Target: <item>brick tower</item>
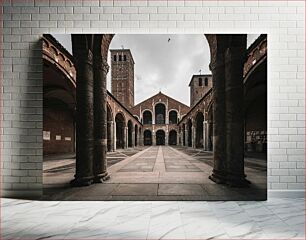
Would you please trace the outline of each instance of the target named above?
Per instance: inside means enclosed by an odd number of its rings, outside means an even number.
[[[191,80],[189,84],[190,90],[190,105],[191,107],[195,105],[212,87],[212,75],[208,74],[200,75],[193,75]]]
[[[114,49],[110,50],[111,54],[111,91],[115,98],[119,101],[126,107],[129,109],[134,106],[134,66],[135,62],[134,61],[130,49]]]

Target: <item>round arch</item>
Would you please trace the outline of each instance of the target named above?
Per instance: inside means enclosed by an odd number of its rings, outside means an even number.
[[[201,111],[197,112],[195,119],[195,126],[196,130],[195,143],[195,147],[198,148],[203,148],[204,144],[203,126],[204,119],[204,115]]]
[[[124,115],[120,112],[119,111],[116,115],[115,119],[116,129],[116,149],[123,149],[125,146],[125,120]]]
[[[131,120],[128,120],[128,125],[127,123],[128,131],[128,147],[133,147],[133,124]]]
[[[156,131],[156,145],[165,145],[165,131],[161,129],[160,129]]]
[[[155,112],[155,124],[165,124],[166,118],[166,105],[164,103],[160,102],[156,103],[158,104],[155,104],[154,108]]]
[[[135,124],[134,129],[135,133],[135,137],[134,144],[135,147],[138,146],[138,126],[139,125]]]
[[[177,131],[173,129],[172,130],[171,129],[169,133],[168,144],[171,145],[177,145]]]
[[[178,122],[178,111],[176,109],[172,109],[168,111],[169,120],[169,124],[177,124]]]
[[[153,115],[151,110],[147,109],[145,109],[142,113],[142,118],[143,124],[152,124],[152,117]]]
[[[144,130],[144,145],[147,146],[151,146],[152,144],[152,133],[149,129],[145,129],[147,130]]]
[[[192,136],[193,138],[192,133],[192,123],[191,119],[188,119],[187,124],[187,134],[188,132],[187,137],[188,135],[187,141],[187,145],[188,147],[192,147]]]

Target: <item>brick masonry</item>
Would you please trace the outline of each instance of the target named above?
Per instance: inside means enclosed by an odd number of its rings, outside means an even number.
[[[122,1],[94,0],[75,1],[35,0],[2,0],[3,27],[1,55],[3,53],[2,75],[1,146],[2,196],[37,196],[41,195],[42,179],[42,68],[41,37],[43,33],[91,33],[102,32],[129,33],[231,33],[235,32],[268,33],[268,155],[269,159],[268,170],[268,186],[270,190],[289,191],[304,190],[305,186],[305,85],[305,62],[305,10],[304,1],[199,1],[195,0],[187,1],[126,0]]]

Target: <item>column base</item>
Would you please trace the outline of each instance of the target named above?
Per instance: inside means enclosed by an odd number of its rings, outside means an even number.
[[[226,184],[230,186],[231,187],[243,188],[248,187],[251,183],[250,181],[246,179],[246,175],[228,174]]]
[[[70,181],[70,185],[73,187],[82,187],[91,185],[93,182],[93,177],[82,177],[78,178],[74,177],[76,178]]]
[[[216,170],[214,169],[212,173],[209,177],[209,179],[218,184],[222,184],[226,183],[226,173],[223,171]]]
[[[104,172],[104,173],[98,175],[94,177],[93,182],[94,183],[102,183],[110,178],[110,176],[108,172]]]

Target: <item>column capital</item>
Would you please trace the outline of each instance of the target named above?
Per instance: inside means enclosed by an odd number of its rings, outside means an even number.
[[[100,56],[101,57],[96,57],[94,60],[94,66],[96,69],[100,69],[104,71],[102,72],[108,73],[109,69],[109,64],[108,64],[106,59]]]
[[[82,66],[80,65],[86,64],[93,65],[93,54],[91,50],[89,49],[83,49],[85,50],[81,50],[77,52],[75,58],[77,67],[78,66]]]

